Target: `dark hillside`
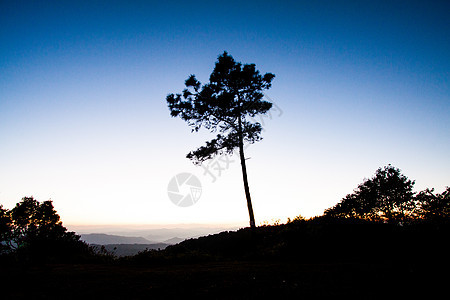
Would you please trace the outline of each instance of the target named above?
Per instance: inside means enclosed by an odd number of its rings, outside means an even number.
[[[270,260],[296,261],[301,263],[338,262],[361,262],[374,263],[391,261],[407,263],[443,259],[450,248],[446,242],[449,231],[448,225],[419,224],[404,226],[371,222],[360,220],[342,220],[319,217],[308,221],[300,220],[281,225],[259,227],[253,230],[249,228],[241,229],[234,232],[225,232],[195,239],[190,239],[173,246],[169,246],[163,251],[146,251],[135,256],[133,260],[144,262],[155,262],[161,259],[192,260]]]
[[[74,264],[51,264],[36,266],[5,266],[0,275],[0,281],[7,286],[6,295],[18,299],[30,297],[41,299],[77,299],[81,298],[136,299],[166,299],[189,296],[204,299],[260,299],[293,297],[320,298],[341,297],[356,299],[378,299],[382,297],[403,299],[411,297],[435,298],[444,291],[448,261],[449,246],[445,242],[448,236],[448,225],[422,224],[403,226],[352,220],[338,220],[318,218],[307,221],[301,220],[282,225],[259,227],[254,230],[247,228],[188,240],[160,251],[154,250],[145,251],[133,257],[122,258],[114,261]]]
[[[298,218],[286,224],[240,229],[187,240],[160,250],[146,250],[134,256],[117,258],[105,246],[97,249],[79,240],[79,236],[63,227],[50,202],[39,203],[32,198],[26,198],[11,212],[17,212],[18,208],[27,207],[22,214],[44,210],[46,218],[34,219],[24,225],[18,222],[12,223],[20,214],[10,214],[3,209],[4,241],[0,259],[0,281],[4,287],[2,297],[10,299],[78,299],[82,298],[119,299],[169,299],[189,296],[198,298],[219,299],[258,299],[295,297],[320,298],[341,297],[359,299],[397,298],[401,299],[422,297],[426,299],[433,298],[445,291],[449,264],[448,255],[450,248],[447,242],[449,234],[449,225],[447,214],[439,214],[437,218],[418,218],[408,222],[400,222],[396,219],[386,219],[382,221],[370,221],[357,218],[326,216],[306,220]]]

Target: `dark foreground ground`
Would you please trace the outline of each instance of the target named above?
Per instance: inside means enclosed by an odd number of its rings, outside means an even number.
[[[164,266],[143,267],[135,266],[122,266],[106,264],[52,265],[28,267],[8,267],[3,269],[0,276],[2,299],[171,299],[188,297],[195,299],[283,299],[289,297],[309,299],[341,297],[357,299],[402,299],[415,298],[435,299],[447,294],[448,273],[437,265],[415,264],[384,264],[346,263],[308,264],[268,261],[255,261],[239,262],[226,261]]]
[[[41,250],[40,255],[17,256],[12,260],[0,261],[0,299],[175,299],[188,297],[194,299],[332,299],[336,297],[350,299],[448,299],[450,245],[448,241],[450,232],[448,224],[416,224],[405,226],[376,223],[357,220],[330,220],[318,218],[311,220],[301,220],[278,226],[259,227],[254,230],[247,228],[232,232],[226,232],[184,241],[160,251],[144,251],[134,256],[116,259],[107,256],[73,263],[49,263],[51,257]],[[65,259],[74,259],[70,255]]]

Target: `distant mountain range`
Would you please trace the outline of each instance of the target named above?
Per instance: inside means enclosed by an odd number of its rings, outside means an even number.
[[[98,248],[104,246],[107,251],[117,256],[129,256],[137,254],[139,252],[146,250],[163,250],[169,245],[178,243],[184,240],[180,238],[175,237],[168,240],[164,242],[153,242],[149,240],[142,237],[134,237],[126,236],[114,235],[99,233],[92,233],[90,234],[81,234],[81,239],[89,244]]]
[[[104,245],[115,244],[152,244],[153,242],[142,237],[132,237],[126,236],[112,235],[100,233],[93,233],[89,234],[81,234],[81,240],[82,240],[90,244]]]
[[[69,226],[69,230],[73,230],[79,233],[82,240],[91,245],[100,247],[104,246],[107,251],[117,256],[127,256],[136,254],[147,249],[163,250],[170,245],[177,244],[187,239],[199,237],[221,232],[227,230],[232,230],[237,227],[225,227],[191,226],[187,225],[182,227],[164,228],[145,228],[145,226],[126,226],[122,227],[110,226]]]
[[[99,233],[91,233],[89,234],[81,234],[81,239],[87,243],[95,245],[111,245],[130,244],[153,245],[157,245],[162,244],[160,245],[176,244],[186,239],[183,238],[175,237],[161,242],[157,242],[149,240],[143,237],[134,236],[127,236],[115,235]],[[155,247],[151,249],[156,249]]]
[[[162,250],[166,248],[170,244],[161,243],[157,243],[155,244],[111,244],[103,245],[108,252],[112,253],[116,256],[130,256],[135,255],[139,252],[141,252],[145,250]],[[90,244],[93,246],[100,248],[102,245]]]
[[[165,241],[164,242],[164,243],[171,244],[177,244],[185,240],[185,239],[177,237],[176,237],[169,239]]]
[[[239,226],[218,226],[196,225],[188,225],[168,226],[164,228],[159,228],[154,226],[136,225],[133,226],[129,225],[116,226],[100,225],[67,225],[68,231],[74,231],[81,236],[81,239],[89,243],[102,245],[111,244],[142,244],[165,243],[174,244],[190,238],[194,238],[231,230],[238,230]]]

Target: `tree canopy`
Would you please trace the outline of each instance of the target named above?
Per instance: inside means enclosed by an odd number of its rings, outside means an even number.
[[[375,221],[382,221],[394,223],[417,220],[436,221],[440,222],[449,220],[450,212],[450,190],[449,186],[442,194],[434,194],[434,189],[427,189],[417,194],[413,192],[415,181],[409,179],[401,173],[401,170],[390,165],[377,169],[373,178],[367,179],[356,188],[352,194],[349,194],[338,203],[324,212],[325,216],[345,218],[357,218]]]
[[[59,216],[54,208],[51,200],[45,201],[41,203],[32,197],[24,197],[13,209],[8,210],[0,206],[0,238],[1,236],[2,253],[13,253],[21,257],[35,261],[42,261],[49,258],[54,259],[65,257],[73,258],[78,255],[89,255],[93,253],[89,246],[80,240],[80,236],[76,235],[74,232],[70,232],[63,226]]]
[[[399,219],[403,219],[406,215],[409,207],[412,203],[414,195],[412,191],[415,182],[410,180],[405,176],[401,172],[398,168],[389,165],[382,168],[379,168],[371,179],[367,179],[356,188],[352,194],[348,194],[340,203],[325,211],[325,215],[330,215],[344,217],[354,217],[363,218],[371,220],[380,220],[393,221]]]
[[[172,117],[179,117],[185,121],[192,127],[192,131],[197,131],[202,127],[212,132],[220,132],[216,137],[198,149],[186,155],[197,164],[225,152],[230,154],[238,147],[241,139],[249,143],[253,143],[261,139],[260,134],[263,126],[258,122],[251,121],[256,114],[265,114],[273,104],[263,99],[263,90],[271,88],[271,82],[275,75],[268,73],[262,76],[256,68],[255,64],[242,64],[234,60],[228,53],[224,52],[218,58],[208,84],[203,85],[197,80],[195,75],[190,75],[185,82],[186,89],[180,94],[169,94],[166,99]]]
[[[416,201],[419,205],[417,209],[417,215],[422,219],[440,223],[450,221],[450,187],[447,187],[445,191],[440,194],[434,192],[434,189],[427,188],[426,190],[419,192],[416,196]]]

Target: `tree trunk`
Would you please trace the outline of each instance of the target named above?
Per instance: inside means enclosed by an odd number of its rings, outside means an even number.
[[[251,228],[255,228],[255,221],[253,211],[248,183],[246,166],[244,152],[243,144],[243,140],[242,125],[241,118],[240,115],[238,119],[239,141],[239,149],[240,159],[242,170],[243,180],[249,214],[250,220],[250,226]]]

